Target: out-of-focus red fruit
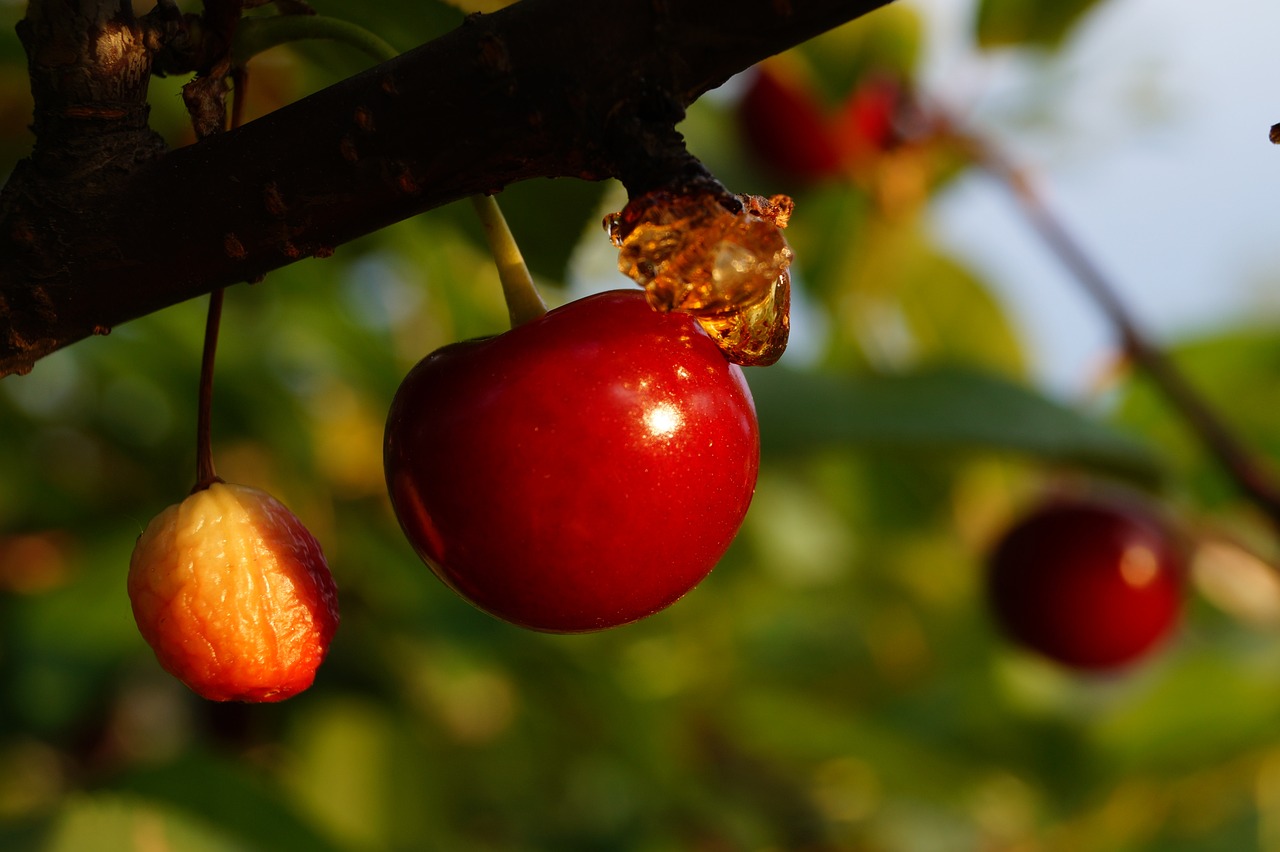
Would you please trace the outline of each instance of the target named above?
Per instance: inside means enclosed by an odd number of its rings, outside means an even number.
[[[856,87],[832,119],[830,131],[837,147],[840,160],[845,167],[856,170],[877,155],[892,147],[896,137],[895,120],[901,94],[899,85],[887,77],[870,77]]]
[[[128,590],[137,626],[163,667],[197,693],[209,700],[267,702],[281,701],[310,687],[339,622],[336,588],[317,540],[287,508],[262,490],[218,482],[165,509],[150,522],[136,544],[130,563]]]
[[[1153,650],[1170,632],[1180,613],[1184,580],[1181,555],[1162,522],[1143,507],[1126,502],[1076,499],[1046,504],[1014,525],[998,544],[989,559],[987,582],[988,598],[997,621],[1013,639],[1055,661],[1074,668],[1094,670],[1108,669],[1131,663]]]
[[[760,163],[783,177],[805,182],[815,182],[833,176],[841,170],[841,153],[831,132],[825,110],[808,90],[765,64],[758,66],[738,107],[737,114],[742,134],[749,149]]]

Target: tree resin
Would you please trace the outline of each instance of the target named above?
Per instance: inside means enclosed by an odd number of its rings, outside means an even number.
[[[790,266],[793,255],[782,233],[795,206],[789,197],[726,196],[708,192],[682,193],[659,189],[632,200],[622,211],[606,218],[605,224],[612,241],[619,249],[619,269],[643,287],[650,305],[659,311],[680,311],[693,315],[731,361],[744,366],[763,366],[776,362],[785,350],[789,334]]]

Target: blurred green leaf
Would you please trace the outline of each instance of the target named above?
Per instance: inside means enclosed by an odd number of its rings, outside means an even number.
[[[1164,668],[1148,690],[1117,706],[1093,731],[1096,744],[1126,771],[1183,771],[1225,760],[1245,749],[1265,747],[1274,742],[1274,721],[1280,711],[1280,682],[1255,676],[1258,671],[1273,668],[1278,660],[1273,649],[1262,643],[1242,641],[1240,637],[1228,637],[1235,642],[1227,655],[1198,635],[1198,642],[1179,658],[1177,665]]]
[[[894,377],[854,378],[779,369],[751,371],[750,382],[758,410],[765,453],[799,453],[830,447],[923,451],[977,448],[1025,453],[1055,462],[1094,468],[1149,483],[1159,481],[1164,463],[1137,439],[1046,398],[1028,388],[986,373],[956,367],[942,367]]]
[[[991,294],[985,284],[957,261],[935,250],[922,247],[913,252],[897,294],[897,308],[910,337],[913,357],[919,362],[943,359],[1015,376],[1021,375],[1025,367],[1021,341],[999,303]]]
[[[37,846],[28,847],[46,852],[82,852],[87,849],[96,852],[135,852],[142,849],[180,849],[184,852],[232,852],[246,848],[211,830],[210,826],[129,796],[100,794],[70,797],[53,823],[47,838]]]
[[[912,78],[919,57],[924,25],[915,9],[899,4],[890,4],[803,44],[797,49],[808,61],[815,72],[813,79],[831,105],[843,102],[868,75],[887,74],[907,80]]]
[[[47,850],[49,836],[55,821],[53,817],[1,823],[0,828],[0,848],[14,852],[26,852],[26,850]]]
[[[1054,0],[1048,3],[1041,0],[982,0],[977,12],[976,29],[978,44],[986,49],[1024,44],[1050,48],[1057,46],[1067,35],[1073,26],[1092,8],[1097,4],[1097,0]]]
[[[118,790],[144,797],[217,826],[225,833],[238,838],[237,848],[281,852],[338,852],[339,848],[300,817],[280,793],[262,780],[261,775],[247,771],[243,766],[207,755],[192,753],[160,767],[137,770],[121,777],[111,785]],[[75,849],[102,848],[87,843]]]
[[[1280,336],[1274,329],[1245,327],[1225,331],[1166,347],[1187,379],[1259,460],[1280,458],[1280,420],[1275,417],[1275,389],[1280,381]],[[1176,415],[1165,395],[1140,372],[1124,386],[1115,421],[1146,436],[1176,468],[1179,480],[1208,505],[1223,506],[1238,498],[1238,487],[1227,478],[1217,461],[1206,450],[1182,418]]]

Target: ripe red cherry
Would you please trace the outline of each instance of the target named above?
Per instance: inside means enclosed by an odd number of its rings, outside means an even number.
[[[759,66],[738,106],[737,115],[746,144],[759,162],[782,176],[805,182],[815,182],[839,173],[841,169],[841,152],[832,133],[824,108],[809,90],[782,76],[767,65]]]
[[[451,344],[424,358],[406,376],[392,403],[386,428],[385,471],[390,495],[402,528],[419,555],[448,586],[485,611],[518,625],[548,632],[578,632],[607,628],[645,617],[671,604],[706,576],[734,538],[753,495],[758,466],[759,438],[754,406],[741,369],[727,361],[690,315],[653,311],[639,291],[611,291],[581,299],[496,337]]]
[[[901,93],[899,85],[890,77],[871,76],[858,85],[847,98],[842,107],[833,117],[830,130],[842,164],[850,170],[858,171],[894,145],[896,133],[895,124]]]
[[[1118,667],[1141,658],[1167,636],[1179,617],[1184,573],[1180,555],[1163,523],[1144,508],[1126,503],[1077,500],[1050,503],[1031,513],[1008,531],[991,555],[988,567],[988,595],[996,619],[1013,639],[1053,660],[1074,668],[1098,670]]]

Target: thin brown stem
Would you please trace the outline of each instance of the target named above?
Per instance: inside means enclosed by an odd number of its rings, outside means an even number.
[[[217,475],[213,459],[211,430],[214,375],[217,345],[219,335],[225,289],[219,288],[210,292],[203,347],[199,383],[197,422],[197,468],[196,483],[191,493],[206,489],[215,483],[224,481]],[[247,69],[239,67],[232,69],[233,86],[230,125],[233,130],[240,126],[245,100],[248,75]],[[220,132],[222,128],[218,127],[213,132]]]
[[[1052,210],[1027,174],[1012,164],[1009,158],[988,141],[970,139],[970,143],[980,163],[1009,187],[1030,224],[1104,312],[1117,331],[1128,356],[1145,371],[1156,386],[1244,494],[1280,529],[1280,490],[1270,475],[1214,408],[1187,379],[1170,357],[1145,334],[1119,295],[1118,289]]]
[[[210,293],[200,374],[197,422],[197,477],[193,493],[207,488],[214,483],[222,481],[216,472],[213,459],[211,429],[214,369],[218,337],[224,294],[223,288]]]

